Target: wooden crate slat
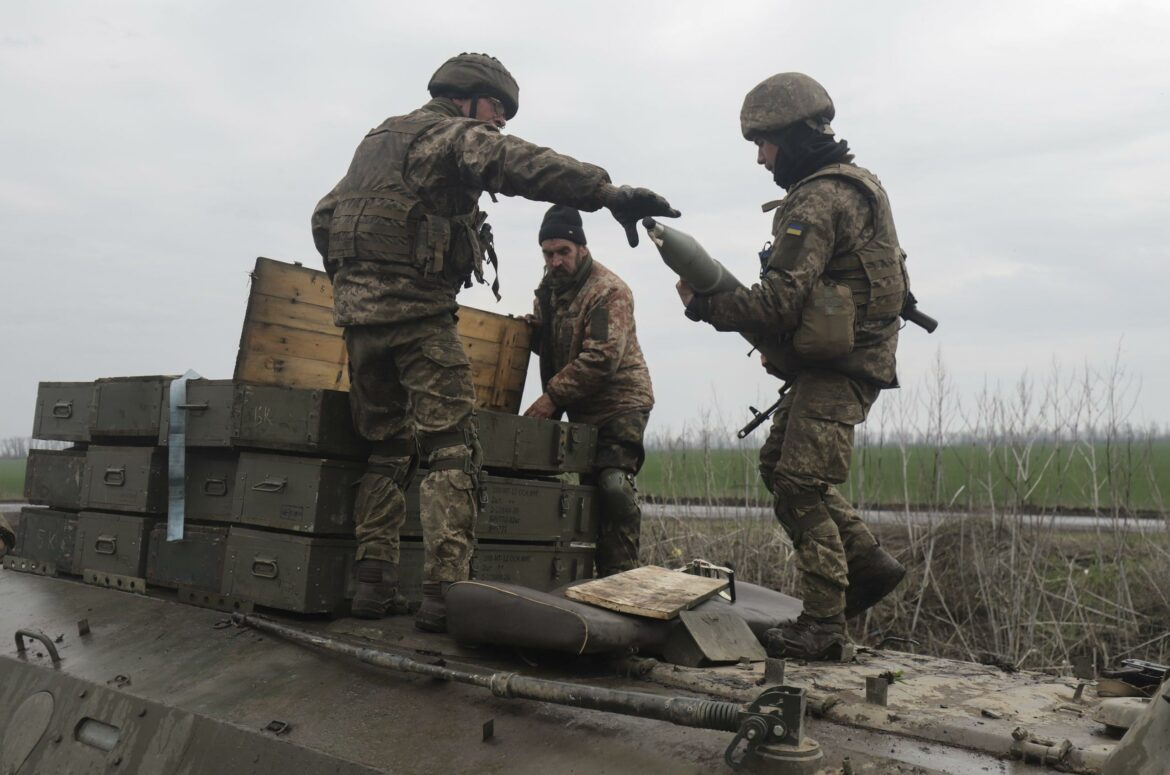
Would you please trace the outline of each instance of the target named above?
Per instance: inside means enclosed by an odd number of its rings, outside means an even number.
[[[235,378],[250,383],[348,390],[347,362],[342,329],[332,324],[332,288],[324,272],[260,257],[252,274],[252,285],[237,358]],[[528,368],[530,333],[528,326],[510,317],[460,306],[457,329],[471,363],[478,407],[518,412]]]
[[[571,599],[624,613],[657,619],[669,619],[711,597],[729,585],[728,580],[697,576],[654,566],[643,566],[632,570],[573,586],[565,590],[565,596]]]

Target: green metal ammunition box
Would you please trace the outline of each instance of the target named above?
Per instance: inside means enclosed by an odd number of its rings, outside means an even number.
[[[181,406],[186,413],[186,444],[190,447],[247,447],[309,453],[332,457],[365,458],[368,446],[353,429],[347,392],[244,384],[226,380],[190,380],[187,384],[186,402]],[[164,414],[159,434],[159,443],[166,445],[170,418]]]
[[[149,532],[157,520],[143,516],[84,511],[79,516],[77,531],[78,572],[90,571],[140,579],[145,577]]]
[[[536,544],[504,544],[477,542],[471,558],[471,577],[475,579],[516,583],[536,590],[547,591],[576,580],[593,577],[594,549],[592,544],[580,545]],[[399,577],[399,592],[409,600],[421,601],[424,555],[423,543],[419,540],[403,539],[400,548]]]
[[[510,478],[484,473],[480,475],[476,537],[483,539],[518,541],[575,542],[592,543],[596,541],[598,513],[594,487],[570,484],[555,480]],[[403,536],[422,536],[422,527],[420,517],[420,485],[427,471],[419,471],[406,494],[407,516],[402,531]]]
[[[88,450],[82,500],[82,508],[137,513],[166,514],[168,502],[167,459],[165,449],[154,447],[128,447],[94,446]]]
[[[56,573],[76,574],[80,572],[77,563],[77,536],[78,514],[57,509],[26,507],[21,510],[20,519],[15,528],[17,540],[13,555],[51,565]]]
[[[353,508],[358,484],[365,468],[362,463],[298,457],[285,455],[242,452],[240,456],[237,472],[234,501],[235,520],[241,523],[309,533],[353,535]]]
[[[234,522],[234,495],[238,453],[230,450],[200,448],[186,450],[185,495],[185,519],[221,522]]]
[[[596,453],[597,431],[595,426],[579,423],[561,422],[484,410],[478,410],[477,415],[479,441],[483,449],[483,465],[490,469],[554,473],[569,472],[588,472],[592,470]]]
[[[92,439],[125,439],[130,438],[153,439],[158,437],[161,419],[167,411],[171,376],[144,376],[100,379],[94,383],[93,409],[89,431]]]
[[[38,387],[37,404],[32,436],[38,439],[78,442],[90,442],[89,427],[94,394],[94,382],[41,382]]]
[[[222,586],[227,547],[228,527],[224,527],[184,524],[184,539],[170,543],[166,540],[167,526],[163,521],[152,527],[149,537],[146,578],[148,583],[168,588],[185,587],[219,593]]]
[[[595,551],[592,544],[580,545],[503,544],[478,542],[472,556],[471,565],[471,577],[477,579],[515,583],[541,591],[548,591],[573,581],[592,577]]]
[[[59,450],[29,450],[25,473],[24,496],[28,502],[79,511],[81,507],[86,460],[86,451],[77,449]]]
[[[223,593],[233,598],[283,610],[304,613],[331,613],[344,605],[356,542],[352,540],[321,538],[242,528],[233,525],[229,531]]]

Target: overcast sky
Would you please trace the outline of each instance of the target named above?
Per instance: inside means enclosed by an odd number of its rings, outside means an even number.
[[[107,2],[6,2],[0,13],[0,369],[0,438],[30,433],[37,382],[195,370],[214,379],[231,376],[254,259],[265,256],[319,266],[309,230],[310,211],[342,174],[367,128],[423,104],[427,79],[442,61],[460,51],[486,51],[501,59],[521,84],[521,110],[505,131],[607,168],[615,182],[654,187],[684,213],[678,223],[746,281],[752,278],[771,223],[758,205],[782,195],[738,131],[738,111],[745,92],[772,73],[797,70],[821,80],[836,101],[836,131],[887,185],[920,306],[943,322],[934,336],[907,328],[898,354],[905,395],[921,392],[935,358],[942,358],[959,398],[970,403],[985,385],[1008,392],[1022,376],[1043,377],[1053,368],[1107,370],[1117,361],[1140,390],[1130,421],[1170,424],[1170,98],[1170,4],[1137,2],[821,3],[759,2],[469,3]],[[632,251],[608,213],[584,215],[593,254],[634,289],[639,333],[658,397],[650,432],[678,431],[707,416],[721,427],[740,424],[747,404],[765,405],[777,388],[738,338],[683,319],[671,276],[648,241]],[[506,313],[527,313],[542,264],[535,236],[546,204],[483,197],[497,234],[504,300],[497,305],[485,289],[464,293],[460,302]]]

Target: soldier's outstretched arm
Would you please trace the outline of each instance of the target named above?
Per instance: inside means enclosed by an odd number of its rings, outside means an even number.
[[[667,200],[649,189],[612,185],[609,175],[604,169],[510,135],[504,135],[488,124],[455,124],[449,129],[456,162],[464,183],[487,191],[569,206],[591,212],[606,206],[624,227],[631,247],[639,244],[635,224],[645,216],[676,217],[680,214]],[[441,140],[438,132],[431,140]]]

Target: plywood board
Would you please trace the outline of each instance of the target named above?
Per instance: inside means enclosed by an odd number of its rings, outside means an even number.
[[[728,580],[696,576],[655,566],[646,566],[570,587],[564,592],[567,598],[624,613],[664,620],[674,618],[681,611],[691,608],[728,587]]]
[[[348,390],[348,368],[342,329],[333,325],[332,288],[325,272],[259,257],[252,275],[252,285],[236,362],[235,379],[252,383],[307,388]],[[528,368],[530,333],[528,326],[515,318],[460,306],[457,329],[471,363],[477,406],[518,413]]]

